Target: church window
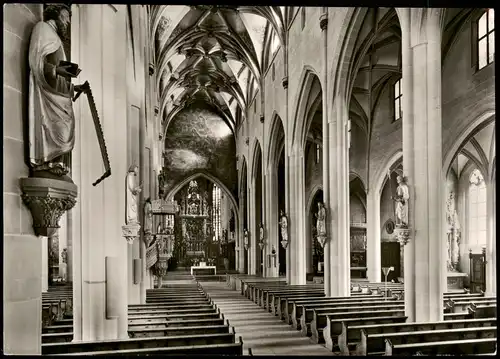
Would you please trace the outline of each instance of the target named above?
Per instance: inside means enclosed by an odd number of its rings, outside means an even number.
[[[486,191],[486,187],[483,176],[479,170],[475,169],[471,174],[469,181],[468,217],[469,230],[468,231],[468,238],[469,248],[476,252],[480,251],[482,246],[486,246],[487,220],[487,207],[486,202],[487,198]]]
[[[478,70],[483,68],[494,61],[495,49],[494,14],[494,9],[488,9],[479,19],[477,23],[478,47]]]
[[[215,184],[212,191],[212,204],[213,202],[212,219],[213,230],[214,232],[213,237],[214,241],[218,242],[220,240],[221,236],[221,189]]]
[[[402,94],[401,83],[401,79],[400,79],[395,83],[394,88],[394,120],[398,120],[402,118]]]

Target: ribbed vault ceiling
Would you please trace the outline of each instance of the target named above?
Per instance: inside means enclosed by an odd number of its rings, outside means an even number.
[[[243,6],[210,6],[156,5],[151,7],[152,33],[155,40],[154,57],[158,73],[156,85],[160,94],[160,114],[163,121],[165,131],[170,121],[180,110],[196,101],[203,101],[210,104],[226,121],[233,132],[241,116],[245,116],[244,110],[260,87],[262,75],[267,69],[270,59],[283,43],[285,29],[292,11],[290,8],[270,6],[265,7]]]

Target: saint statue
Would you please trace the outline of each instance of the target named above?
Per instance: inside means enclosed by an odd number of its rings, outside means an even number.
[[[73,149],[75,140],[75,118],[72,103],[74,91],[79,91],[81,87],[71,85],[71,79],[78,76],[79,70],[76,64],[66,63],[66,55],[63,47],[62,40],[68,37],[68,27],[70,23],[71,11],[67,5],[59,4],[48,5],[44,13],[44,20],[36,24],[31,34],[29,49],[29,65],[30,69],[29,86],[29,150],[30,164],[34,172],[42,171],[49,175],[64,176],[70,171],[70,154]],[[69,177],[62,177],[67,181],[72,181]]]
[[[326,235],[326,210],[324,206],[323,202],[319,202],[318,205],[317,222],[317,232],[318,236],[322,236]]]
[[[126,224],[138,223],[138,201],[137,196],[142,190],[141,186],[136,186],[136,180],[139,169],[137,165],[131,165],[128,171],[126,179]]]
[[[143,226],[145,235],[146,234],[152,234],[153,218],[152,204],[150,198],[147,198],[144,205],[144,222]]]
[[[247,248],[249,244],[248,231],[247,229],[244,229],[244,246]]]
[[[262,223],[260,224],[259,233],[259,238],[261,243],[265,242],[264,241],[264,228]]]
[[[396,207],[395,211],[396,217],[396,225],[403,226],[408,226],[408,211],[409,189],[403,176],[397,176],[397,180],[398,186],[396,190],[396,196],[391,198],[396,202]]]
[[[282,238],[283,241],[288,241],[288,230],[287,232],[288,226],[288,220],[286,216],[283,211],[282,209],[280,212],[280,222]]]

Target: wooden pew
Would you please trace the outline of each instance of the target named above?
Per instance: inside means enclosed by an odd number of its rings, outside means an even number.
[[[324,343],[323,331],[326,326],[327,319],[332,320],[350,318],[375,317],[400,316],[405,316],[404,305],[401,306],[392,306],[386,308],[395,308],[393,309],[387,309],[382,306],[376,309],[368,310],[364,307],[360,307],[357,311],[333,312],[324,311],[319,313],[316,312],[316,309],[313,310],[313,319],[310,324],[310,328],[312,340],[316,343]],[[307,324],[301,323],[303,325],[307,328]]]
[[[174,314],[176,313],[165,315],[167,314],[159,315],[150,315],[130,316],[128,317],[129,323],[134,320],[138,320],[145,321],[153,323],[176,320],[202,319],[206,319],[217,318],[220,316],[220,312],[208,312],[210,313],[188,314]]]
[[[154,328],[174,328],[194,326],[201,325],[207,326],[218,325],[224,325],[224,318],[220,317],[214,317],[216,318],[195,319],[191,319],[185,320],[181,319],[167,320],[165,319],[152,322],[148,320],[138,319],[129,320],[128,326],[129,330],[133,329]]]
[[[327,324],[323,331],[323,335],[325,342],[325,346],[329,349],[333,351],[339,350],[344,355],[349,355],[350,351],[355,349],[356,346],[360,340],[360,330],[352,329],[354,328],[375,327],[389,325],[387,326],[406,324],[407,316],[372,317],[368,317],[344,319],[343,318],[332,320],[329,315],[327,318]]]
[[[49,333],[42,333],[42,344],[53,343],[62,343],[71,342],[73,339],[73,334],[72,327],[69,332]]]
[[[323,290],[316,290],[300,290],[289,292],[290,291],[281,292],[277,291],[273,292],[271,291],[267,293],[268,297],[270,301],[270,306],[271,312],[275,315],[279,315],[280,319],[284,308],[284,303],[281,303],[281,299],[286,300],[287,297],[302,297],[306,296],[324,298],[324,294]]]
[[[379,297],[371,298],[365,297],[360,300],[358,298],[350,297],[346,297],[328,298],[330,299],[319,302],[310,302],[295,305],[295,315],[298,320],[300,324],[298,326],[304,335],[311,335],[310,324],[314,318],[314,310],[316,309],[321,310],[325,308],[332,308],[341,307],[345,305],[358,306],[386,305],[389,300],[385,300],[380,295]],[[300,318],[297,318],[298,317],[300,312]],[[402,302],[398,302],[399,305]],[[292,312],[292,318],[293,316],[293,310]]]
[[[131,349],[104,351],[97,351],[81,353],[55,354],[53,355],[74,355],[107,356],[114,356],[121,355],[119,356],[146,355],[173,355],[171,356],[180,355],[210,355],[239,356],[243,355],[243,342],[240,335],[238,343],[218,344],[188,346],[165,347],[155,348]]]
[[[482,318],[490,318],[495,317],[496,319],[497,314],[496,305],[485,305],[477,304],[479,305],[475,305],[468,308],[468,314],[477,319]]]
[[[226,325],[200,325],[196,326],[177,327],[155,328],[129,328],[128,332],[130,338],[153,337],[182,336],[202,334],[206,334],[229,333],[231,328],[230,326]]]
[[[357,355],[365,355],[366,351],[365,346],[360,345],[361,337],[361,329],[370,335],[405,331],[428,330],[452,328],[485,327],[492,326],[496,326],[496,318],[489,318],[487,319],[474,319],[451,321],[445,321],[421,323],[406,323],[406,320],[395,323],[391,321],[386,324],[375,321],[366,321],[363,319],[352,321],[347,321],[335,322],[327,321],[327,325],[323,332],[325,339],[325,346],[332,351],[338,348],[343,355],[349,355],[349,351],[358,350]]]
[[[390,356],[394,355],[401,356],[426,355],[444,355],[452,353],[454,355],[488,354],[494,352],[496,349],[497,338],[482,338],[480,339],[463,339],[447,341],[442,341],[422,343],[402,344],[393,345],[390,340],[386,340],[385,355]]]
[[[208,301],[204,301],[199,303],[184,303],[180,302],[172,304],[173,303],[159,304],[153,304],[131,305],[128,306],[128,313],[138,312],[142,312],[146,310],[149,311],[159,311],[167,309],[176,309],[181,307],[184,309],[189,309],[204,308],[212,306]]]
[[[67,325],[57,325],[47,326],[41,329],[43,334],[56,333],[65,333],[72,332],[73,329],[73,325],[71,324]]]
[[[299,300],[291,301],[292,306],[291,315],[290,315],[292,324],[295,329],[301,330],[301,324],[300,324],[303,311],[304,308],[308,308],[319,307],[333,303],[350,302],[354,301],[358,303],[361,303],[384,300],[383,299],[382,295],[363,295],[365,296],[351,297],[337,297],[311,298],[303,299]],[[311,321],[312,319],[312,313],[311,315]]]
[[[362,316],[372,316],[375,312],[396,311],[396,313],[402,312],[401,316],[404,315],[405,306],[403,301],[394,302],[376,302],[369,305],[341,306],[343,305],[328,307],[330,308],[316,308],[312,310],[313,314],[313,318],[310,324],[312,339],[317,343],[324,343],[324,339],[322,334],[323,330],[326,326],[327,318],[328,315],[333,316],[341,312],[345,316],[354,317],[348,313],[354,313],[361,317]]]
[[[483,306],[496,306],[496,298],[476,298],[482,300],[470,300],[460,301],[448,300],[446,303],[446,308],[447,312],[458,313],[468,312],[467,311],[469,307],[474,307],[478,305]]]
[[[394,344],[403,344],[445,341],[463,339],[473,339],[491,337],[496,337],[496,318],[492,324],[492,320],[484,321],[460,321],[453,323],[447,321],[428,323],[407,323],[390,327],[386,325],[376,329],[365,327],[360,329],[360,341],[356,348],[356,355],[367,355],[379,353],[385,351],[385,339],[389,339]]]
[[[233,344],[235,341],[235,334],[233,333],[202,334],[183,336],[170,336],[164,337],[124,339],[95,341],[89,341],[62,343],[58,343],[42,344],[42,355],[79,353],[84,354],[104,351],[115,355],[124,350],[151,349],[157,349],[161,348],[170,349],[170,347],[183,347],[215,345],[222,344]]]

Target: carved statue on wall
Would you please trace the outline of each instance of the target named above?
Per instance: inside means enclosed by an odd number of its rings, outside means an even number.
[[[280,212],[280,223],[282,238],[283,241],[288,241],[288,221],[287,217],[283,211],[282,209]]]
[[[64,248],[61,253],[61,257],[62,263],[67,263],[68,255],[67,248]]]
[[[144,233],[146,234],[150,234],[152,233],[153,221],[153,217],[152,204],[150,198],[145,199],[144,210]]]
[[[64,176],[69,172],[70,156],[74,146],[75,136],[75,119],[72,102],[74,91],[81,91],[81,86],[73,86],[70,78],[76,78],[79,73],[78,64],[65,63],[66,57],[63,46],[62,40],[68,36],[68,27],[70,23],[71,11],[67,5],[55,4],[47,6],[44,15],[45,20],[36,24],[30,37],[29,56],[30,75],[29,82],[29,151],[30,163],[35,176],[40,176],[39,171],[43,171],[49,175]],[[61,179],[72,182],[68,176]]]
[[[264,228],[262,223],[260,223],[259,232],[259,239],[262,244],[264,241]]]
[[[449,271],[458,271],[460,253],[459,252],[459,247],[461,232],[460,224],[457,212],[455,208],[455,195],[453,191],[449,193],[447,201],[447,211],[446,215],[448,228],[447,231],[447,247],[448,251],[447,266]]]
[[[317,234],[318,236],[322,235],[326,235],[326,210],[323,203],[322,202],[318,202],[318,212],[316,216],[317,218],[317,227],[316,225],[317,230]]]
[[[126,179],[126,224],[138,223],[138,200],[137,196],[142,190],[142,185],[137,186],[137,182],[136,182],[138,171],[139,169],[137,165],[131,165],[128,171]]]
[[[406,227],[408,224],[408,211],[409,189],[406,183],[406,179],[402,176],[397,176],[397,180],[398,186],[396,190],[396,196],[391,198],[396,202],[396,207],[395,211],[396,217],[396,225],[399,226]]]
[[[165,199],[166,193],[165,194],[166,178],[166,174],[163,169],[162,169],[158,175],[158,190],[159,198],[161,199]]]

